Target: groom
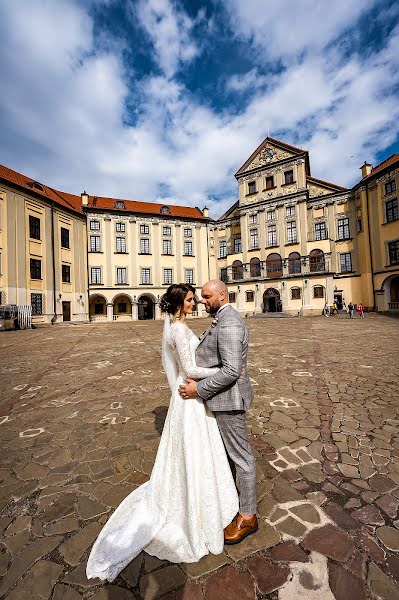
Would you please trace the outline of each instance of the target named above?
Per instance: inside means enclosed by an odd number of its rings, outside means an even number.
[[[202,302],[206,311],[214,316],[212,323],[200,339],[200,343],[196,351],[196,365],[204,367],[220,367],[219,371],[214,375],[197,382],[187,377],[184,384],[179,386],[179,393],[184,398],[200,397],[206,402],[206,406],[214,412],[226,450],[234,477],[238,475],[240,483],[240,511],[224,531],[225,544],[237,544],[258,529],[256,513],[256,463],[248,442],[245,418],[245,412],[251,405],[253,394],[247,373],[248,331],[240,315],[227,302],[227,286],[220,280],[211,280],[202,287]]]

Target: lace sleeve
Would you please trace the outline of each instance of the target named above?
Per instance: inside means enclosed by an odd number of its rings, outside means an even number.
[[[212,368],[200,367],[196,365],[193,356],[190,346],[190,332],[186,326],[179,323],[176,323],[172,325],[170,334],[171,344],[178,357],[186,376],[196,380],[208,377],[216,374],[220,370],[217,368]]]

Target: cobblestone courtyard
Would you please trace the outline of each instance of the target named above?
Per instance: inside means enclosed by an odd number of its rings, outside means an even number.
[[[259,532],[219,556],[209,556],[192,565],[166,563],[142,553],[126,568],[112,585],[85,579],[85,567],[91,545],[111,512],[129,492],[149,478],[168,404],[169,392],[160,359],[161,322],[146,322],[64,326],[0,334],[1,459],[0,472],[0,598],[11,600],[73,600],[77,599],[116,600],[164,598],[168,600],[275,599],[356,600],[366,598],[399,599],[399,413],[398,391],[399,319],[367,314],[365,319],[329,318],[247,319],[250,332],[249,370],[256,397],[247,419],[258,466],[258,496]],[[207,318],[190,322],[198,335],[209,325]]]

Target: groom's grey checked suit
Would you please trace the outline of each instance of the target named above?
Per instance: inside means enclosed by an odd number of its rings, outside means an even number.
[[[248,440],[245,419],[245,411],[252,405],[253,393],[247,372],[248,330],[239,313],[228,304],[218,310],[213,321],[201,338],[196,351],[196,365],[204,367],[219,367],[219,371],[214,375],[197,382],[197,393],[206,402],[206,406],[214,412],[234,476],[237,472],[240,482],[240,512],[244,514],[256,514],[256,464]]]

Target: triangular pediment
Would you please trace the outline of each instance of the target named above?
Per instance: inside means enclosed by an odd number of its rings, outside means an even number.
[[[254,169],[259,168],[287,159],[299,156],[307,153],[307,152],[299,148],[286,144],[269,136],[263,140],[263,141],[236,173],[236,177]]]
[[[309,188],[309,197],[314,198],[312,197],[322,196],[334,193],[346,191],[347,188],[322,180],[312,177],[308,176],[306,179],[307,185],[308,190]]]

